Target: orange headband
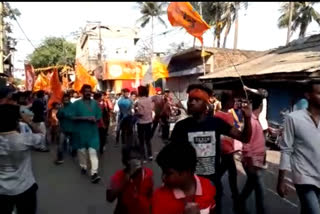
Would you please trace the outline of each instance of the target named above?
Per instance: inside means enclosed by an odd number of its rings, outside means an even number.
[[[189,92],[189,97],[192,98],[198,98],[203,100],[207,103],[209,103],[209,95],[204,91],[200,89],[194,89]]]

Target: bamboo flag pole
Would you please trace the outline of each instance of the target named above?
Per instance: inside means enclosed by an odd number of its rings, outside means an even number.
[[[204,46],[203,41],[202,43],[201,54],[203,66],[203,70],[205,76],[206,74],[205,61]],[[199,4],[200,11],[200,15],[202,18],[202,6],[201,2],[197,3]]]

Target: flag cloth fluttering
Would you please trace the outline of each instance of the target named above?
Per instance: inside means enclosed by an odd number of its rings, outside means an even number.
[[[51,77],[50,82],[51,94],[50,98],[48,102],[48,108],[51,109],[52,105],[54,102],[61,103],[62,101],[63,93],[61,84],[59,78],[59,74],[57,68],[55,68]]]
[[[149,94],[148,94],[150,97],[156,95],[156,91],[152,84],[149,84]]]
[[[89,74],[87,70],[80,64],[82,63],[76,62],[76,66],[75,79],[73,86],[73,88],[74,90],[79,92],[84,84],[87,84],[91,86],[94,91],[95,91],[96,85],[97,87],[97,82],[96,78],[95,78]]]
[[[171,2],[168,7],[167,12],[168,18],[172,26],[180,26],[185,28],[188,33],[197,38],[200,40],[201,44],[203,44],[203,40],[202,36],[206,30],[210,29],[210,27],[193,8],[190,2]]]
[[[33,91],[35,92],[41,90],[48,92],[50,91],[50,80],[42,71],[38,76],[34,84]]]
[[[152,65],[150,66],[149,67],[142,80],[142,84],[145,85],[149,84],[161,78],[167,78],[169,77],[168,66],[169,63],[172,57],[173,56],[167,56],[169,57],[161,58],[157,57],[152,59]]]
[[[25,90],[30,91],[32,91],[35,83],[35,75],[33,66],[30,64],[26,64],[24,65],[25,69]]]

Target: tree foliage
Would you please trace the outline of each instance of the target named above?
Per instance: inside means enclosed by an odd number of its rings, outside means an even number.
[[[156,18],[157,18],[160,23],[166,27],[167,27],[165,22],[161,17],[161,16],[166,14],[167,13],[166,8],[167,2],[137,2],[138,6],[139,6],[140,12],[143,15],[136,22],[141,24],[139,25],[143,28],[149,23],[151,19]]]
[[[305,37],[306,31],[309,24],[313,21],[316,21],[320,26],[320,14],[313,7],[314,4],[320,2],[294,2],[293,7],[292,15],[292,19],[291,34],[297,30],[299,28],[300,32],[299,33],[299,37]],[[288,27],[289,19],[289,8],[290,2],[285,2],[287,3],[283,3],[280,9],[281,15],[278,20],[278,27],[281,28],[286,28]]]
[[[67,41],[63,38],[53,37],[47,37],[43,42],[32,54],[28,56],[28,58],[31,64],[36,68],[52,66],[59,65],[65,65],[74,66],[75,61],[76,49],[76,45]]]
[[[224,38],[223,48],[224,46],[225,48],[227,38],[229,34],[231,27],[235,20],[237,16],[237,12],[236,8],[238,7],[239,8],[243,7],[243,8],[247,9],[248,5],[248,2],[190,2],[194,9],[200,14],[200,3],[202,7],[202,17],[210,26],[214,28],[214,32],[215,40],[217,40],[217,47],[220,47],[220,44],[221,34],[226,27]]]

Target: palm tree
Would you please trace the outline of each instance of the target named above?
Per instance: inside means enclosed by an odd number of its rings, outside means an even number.
[[[140,27],[144,28],[150,21],[151,19],[151,29],[152,27],[151,36],[151,43],[152,53],[153,51],[153,41],[154,23],[154,19],[157,18],[160,23],[166,27],[167,27],[166,23],[165,22],[161,17],[163,15],[167,13],[165,6],[167,5],[167,2],[137,2],[137,3],[139,6],[140,11],[142,15],[137,21],[137,23],[141,23]]]
[[[229,34],[232,25],[236,20],[235,39],[237,39],[238,35],[238,11],[241,5],[242,6],[243,6],[246,10],[248,6],[248,2],[225,2],[223,6],[224,7],[223,10],[224,12],[221,19],[222,19],[221,21],[226,28],[225,31],[223,46],[224,49],[226,46],[227,38]]]
[[[314,4],[319,2],[294,2],[293,6],[292,17],[291,36],[293,32],[294,32],[299,28],[300,32],[299,33],[299,37],[305,37],[306,31],[309,24],[313,21],[316,21],[320,26],[320,14],[313,7]],[[289,19],[289,2],[285,2],[287,3],[283,3],[280,9],[281,13],[281,15],[278,20],[278,27],[281,28],[286,28],[288,27]]]

